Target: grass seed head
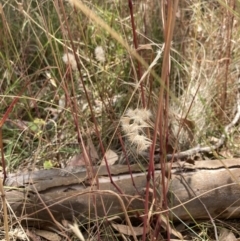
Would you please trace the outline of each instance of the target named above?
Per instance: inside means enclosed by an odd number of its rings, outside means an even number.
[[[64,54],[62,58],[65,64],[70,65],[72,69],[73,70],[77,70],[77,63],[74,55],[70,53],[66,53],[68,54]]]
[[[146,150],[151,144],[152,143],[150,139],[146,137],[145,130],[145,128],[149,128],[150,126],[148,122],[150,121],[151,113],[149,110],[143,109],[138,109],[132,110],[134,109],[129,108],[126,112],[124,116],[120,120],[123,132],[125,133],[127,138],[130,142],[136,146],[136,150],[138,154]]]
[[[95,57],[97,61],[104,63],[106,61],[105,56],[105,52],[103,48],[101,46],[97,46],[95,49]]]

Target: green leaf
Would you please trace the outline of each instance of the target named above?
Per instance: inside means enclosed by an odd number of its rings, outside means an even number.
[[[51,160],[47,160],[49,161],[45,161],[43,165],[45,170],[46,168],[47,170],[52,168],[53,166],[53,164]]]

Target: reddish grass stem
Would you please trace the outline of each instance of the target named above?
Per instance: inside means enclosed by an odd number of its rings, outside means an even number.
[[[109,175],[110,181],[118,191],[118,192],[122,194],[122,192],[120,189],[113,180],[111,175],[109,167],[105,154],[105,150],[98,127],[97,121],[95,116],[94,113],[87,90],[85,84],[83,80],[80,62],[79,63],[78,57],[76,53],[76,49],[74,45],[71,33],[67,23],[67,19],[66,15],[62,1],[61,2],[61,6],[62,10],[65,20],[67,28],[68,34],[68,35],[73,52],[77,65],[77,67],[82,85],[86,98],[90,111],[91,115],[95,128],[95,133],[99,140],[100,149],[101,149],[107,170]],[[78,123],[75,119],[75,123],[78,131],[78,142],[81,138],[80,137],[80,132],[78,127]],[[77,113],[77,109],[75,109],[75,113]],[[83,143],[80,144],[83,145]]]
[[[166,152],[167,130],[168,125],[167,124],[168,119],[167,114],[168,103],[166,103],[168,100],[168,94],[165,93],[169,91],[169,85],[170,59],[170,50],[174,27],[175,21],[176,12],[178,4],[178,1],[174,1],[169,0],[166,6],[163,2],[163,9],[167,8],[167,15],[162,16],[163,22],[167,24],[164,27],[164,33],[165,45],[163,58],[163,62],[161,74],[161,86],[159,94],[158,103],[158,109],[156,118],[155,123],[154,133],[152,141],[152,145],[150,151],[150,155],[149,168],[147,178],[146,190],[145,215],[144,221],[143,240],[144,241],[146,240],[147,220],[149,195],[150,179],[154,180],[154,153],[157,140],[157,135],[159,132],[160,140],[160,146],[161,154],[160,159],[162,182],[162,190],[161,194],[163,198],[163,203],[158,204],[166,209],[168,208],[167,199],[167,187],[165,181],[165,172]],[[167,225],[167,235],[169,241],[170,239],[169,228]]]
[[[133,7],[132,0],[128,0],[130,13],[131,20],[132,32],[133,36],[133,40],[134,46],[137,51],[138,48],[138,42],[137,37],[135,24],[134,20],[133,11]],[[143,83],[140,83],[141,94],[142,104],[143,108],[146,108],[146,103],[145,99]],[[138,60],[137,62],[137,66],[138,66],[137,70],[138,80],[140,80],[142,76],[142,67],[140,62]]]

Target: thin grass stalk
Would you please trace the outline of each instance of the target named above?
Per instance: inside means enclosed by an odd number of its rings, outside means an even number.
[[[169,78],[171,66],[170,63],[170,51],[174,28],[175,22],[176,13],[178,5],[178,1],[174,1],[169,0],[167,6],[167,16],[166,16],[162,16],[163,20],[166,17],[166,24],[164,30],[165,45],[165,49],[163,59],[162,73],[161,78],[166,87],[160,89],[159,101],[159,108],[158,112],[162,118],[159,118],[160,148],[161,152],[160,157],[161,172],[162,180],[162,198],[163,204],[161,204],[166,211],[168,208],[167,191],[168,183],[165,178],[166,171],[165,167],[167,150],[166,150],[168,139],[168,122],[169,100]],[[169,241],[170,239],[169,224],[167,227],[167,235]],[[166,217],[167,221],[169,219],[167,213]]]
[[[96,184],[97,188],[99,188],[99,183],[97,178],[95,178],[95,175],[92,168],[93,167],[91,159],[89,156],[89,154],[86,149],[79,126],[78,121],[78,111],[77,106],[76,99],[75,97],[71,104],[72,108],[72,112],[77,132],[78,138],[78,142],[80,146],[82,149],[87,172],[90,180],[92,181],[94,186]],[[76,51],[75,51],[72,37],[68,24],[65,11],[63,5],[62,1],[61,0],[61,5],[64,18],[66,26],[68,32],[68,36],[70,40],[71,46],[73,50],[77,64],[78,69],[82,83],[83,83],[82,74],[81,73],[81,68],[78,59],[76,55]],[[100,232],[97,216],[98,217],[96,206],[96,196],[94,195],[93,194],[92,199],[95,213],[96,217],[97,227],[99,236]],[[85,93],[91,112],[92,116],[95,118],[90,101],[89,97],[86,90],[85,85],[83,84]],[[76,96],[75,89],[73,81],[73,77],[71,75],[71,84],[73,96]],[[104,202],[103,207],[105,214],[107,213],[104,206]],[[96,118],[95,121],[95,126],[97,130]],[[101,138],[99,134],[98,137],[101,143]],[[72,75],[71,68],[69,68],[70,72]],[[103,202],[102,199],[100,200]]]
[[[15,42],[11,34],[11,31],[5,15],[5,13],[4,13],[2,4],[0,2],[0,14],[2,18],[3,25],[4,25],[3,29],[4,33],[3,31],[3,36],[6,37],[5,39],[4,37],[4,42],[3,40],[5,47],[4,45],[4,50],[8,50],[9,48],[8,49],[9,42],[5,40],[7,39],[8,36],[11,41],[13,45],[14,49],[15,52],[18,53],[17,49],[15,44],[14,44]],[[9,54],[9,52],[5,52],[5,54]],[[9,56],[6,58],[9,59]]]
[[[125,147],[124,142],[121,135],[120,131],[118,130],[118,126],[116,126],[116,133],[121,145],[121,147],[124,157],[126,160],[126,162],[128,166],[129,172],[131,177],[132,183],[136,190],[139,195],[139,191],[136,187],[132,173],[132,171],[130,167],[130,162],[128,157],[126,148]],[[104,101],[103,100],[102,96],[101,95],[101,99],[106,111],[107,111],[107,107]],[[114,119],[109,113],[110,120],[111,120],[113,124],[114,123]],[[115,114],[113,110],[112,112],[110,109],[111,113]],[[111,106],[110,103],[109,104],[108,102],[109,106]],[[115,135],[114,133],[113,137]]]
[[[111,182],[119,192],[119,193],[123,194],[121,190],[115,183],[112,179],[107,161],[105,154],[105,151],[101,138],[98,128],[97,121],[95,117],[91,103],[83,80],[80,63],[79,63],[72,37],[68,24],[66,15],[62,1],[61,2],[61,6],[64,17],[65,22],[66,24],[68,35],[75,58],[77,64],[77,68],[80,76],[81,81],[91,114],[95,127],[95,132],[97,137],[98,137],[101,149],[106,166],[107,170],[108,170],[109,176]],[[86,161],[86,169],[88,173],[90,179],[91,181],[96,182],[98,189],[99,187],[98,179],[94,177],[91,160],[89,157],[89,153],[87,153],[86,149],[79,127],[78,123],[77,106],[76,100],[74,101],[73,102],[73,110],[74,116],[73,114],[75,124],[77,131],[78,137],[78,141],[80,145],[82,148],[84,156],[84,160]],[[98,218],[97,220],[98,215],[96,207],[96,198],[94,194],[92,197],[94,209],[96,217],[97,227],[99,240],[100,238],[100,226],[98,223]],[[75,91],[74,84],[72,81],[72,77],[71,79],[72,85],[72,89],[74,96],[76,96]],[[104,204],[102,199],[101,197],[102,206],[106,215],[107,215]]]
[[[83,14],[93,21],[97,25],[107,31],[112,37],[114,39],[126,49],[130,55],[134,57],[147,69],[149,67],[145,60],[133,49],[129,46],[127,42],[115,31],[107,24],[92,11],[85,5],[80,1],[74,0],[68,0],[69,2],[77,8],[80,9]],[[154,80],[159,80],[159,82],[162,88],[166,88],[165,87],[162,81],[159,77],[154,70],[151,70],[151,75],[156,79]],[[129,101],[129,103],[138,88],[139,88],[141,82],[141,80],[139,84],[138,82],[134,90]],[[175,100],[177,100],[174,95],[170,92],[170,96]],[[140,78],[143,80],[145,79]]]
[[[76,52],[74,45],[71,39],[70,40],[77,65],[77,68],[79,72],[82,84],[90,110],[91,115],[95,128],[95,133],[96,135],[99,139],[100,148],[102,152],[105,164],[109,175],[110,181],[118,191],[119,193],[123,193],[113,180],[111,175],[110,172],[109,166],[105,155],[105,149],[102,142],[100,133],[97,126],[97,121],[95,117],[91,103],[82,77],[81,68]],[[93,14],[82,2],[74,0],[69,1],[71,2],[83,12],[86,16],[90,18],[90,16],[93,21],[97,21],[97,25],[98,24],[103,27],[108,31],[114,35],[112,36],[119,40],[119,36],[115,35],[108,25],[107,25],[100,19],[94,16]],[[119,41],[121,44],[129,49],[128,45],[121,41]],[[63,5],[62,3],[62,7],[63,9]],[[137,57],[139,57],[138,54]]]
[[[227,41],[227,45],[226,50],[227,48],[226,59],[226,66],[223,84],[223,86],[222,91],[223,89],[221,104],[221,111],[223,114],[225,109],[227,98],[228,89],[229,77],[229,68],[231,56],[231,50],[232,40],[231,42],[232,36],[232,32],[234,20],[234,14],[232,14],[227,8]],[[234,13],[236,5],[235,0],[233,0],[229,2],[230,7],[228,8],[231,8]]]
[[[166,192],[167,194],[165,179],[165,173],[166,151],[166,145],[167,139],[166,132],[167,132],[166,128],[167,124],[166,105],[166,94],[169,90],[168,88],[168,84],[169,80],[168,80],[170,69],[170,64],[169,66],[170,58],[170,50],[171,40],[170,36],[171,18],[172,18],[170,9],[171,7],[171,2],[170,0],[170,4],[167,5],[167,15],[166,24],[164,27],[164,34],[165,46],[163,58],[162,73],[161,78],[164,84],[165,88],[160,88],[159,101],[158,110],[157,114],[159,115],[159,122],[158,126],[160,139],[160,161],[162,182],[161,183],[162,188],[161,195],[160,207],[166,210],[167,205],[167,201]],[[161,216],[159,216],[155,230],[161,227]],[[167,224],[167,240],[170,240],[169,227]],[[168,213],[166,213],[166,218],[168,217]],[[165,19],[165,16],[162,16],[163,19]],[[163,9],[165,9],[165,6],[163,6]]]
[[[57,221],[47,205],[46,204],[39,193],[38,192],[35,186],[33,186],[35,190],[35,192],[37,195],[39,199],[43,205],[44,207],[43,209],[47,210],[47,211],[49,215],[52,220],[56,225],[62,233],[67,239],[68,240],[70,241],[70,238],[66,235],[64,233],[65,229],[62,224],[61,224]]]
[[[2,126],[0,126],[0,146],[1,154],[1,158],[3,173],[3,182],[4,184],[7,177],[6,166],[6,164],[4,156],[3,142],[2,131]]]
[[[8,216],[6,200],[6,197],[4,189],[4,182],[1,178],[0,180],[0,190],[2,202],[3,216],[4,226],[5,236],[5,240],[7,241],[11,240],[9,238],[9,233]]]
[[[80,78],[86,98],[90,110],[91,116],[91,117],[93,120],[95,128],[95,132],[99,140],[102,153],[104,156],[105,151],[101,138],[97,125],[97,121],[95,117],[92,105],[90,101],[90,100],[85,84],[83,80],[81,68],[76,51],[73,41],[71,33],[69,27],[67,23],[68,23],[62,0],[61,3],[61,7],[64,17],[68,34],[68,35],[75,59],[77,64],[77,68],[80,76]],[[74,86],[72,86],[73,92],[74,90]],[[77,113],[77,109],[76,108],[75,113]],[[77,122],[76,124],[78,125]]]
[[[20,95],[15,98],[14,99],[10,105],[0,121],[0,145],[1,155],[3,174],[3,184],[4,184],[7,177],[6,166],[6,164],[4,156],[3,142],[2,133],[2,127],[4,124],[9,115],[13,108],[16,103],[18,102],[19,98]],[[10,33],[10,30],[8,25],[7,22],[3,9],[2,4],[0,4],[0,14],[2,18],[3,24],[5,25],[3,29],[7,37],[9,32]],[[23,92],[22,90],[20,94],[24,93]],[[10,37],[11,37],[11,33],[10,35],[9,33]],[[6,44],[5,40],[4,43],[5,44]],[[7,49],[9,48],[4,48]]]
[[[4,124],[13,108],[19,100],[20,96],[22,95],[26,88],[29,84],[30,82],[28,81],[24,88],[21,91],[13,100],[7,110],[4,114],[1,120],[0,121],[0,144],[1,156],[2,162],[3,174],[4,178],[3,179],[3,183],[4,183],[7,177],[6,169],[6,165],[4,155],[3,145],[2,132],[2,128],[3,124]]]
[[[124,145],[121,134],[120,133],[116,133],[118,134],[118,139],[119,139],[121,144],[124,157],[125,157],[129,172],[131,178],[132,184],[136,190],[136,191],[140,196],[139,190],[137,189],[132,173],[133,175],[132,170],[130,166],[129,158],[128,157],[127,152]]]
[[[138,42],[137,37],[135,24],[134,20],[133,7],[132,0],[128,0],[129,10],[130,10],[131,24],[132,28],[133,40],[134,46],[137,51],[138,48]],[[143,83],[140,83],[141,97],[143,109],[144,107],[145,109],[146,105],[144,90]],[[142,68],[141,64],[137,59],[137,63],[138,69],[137,67],[137,72],[138,82],[141,79],[142,75]]]
[[[165,209],[167,209],[167,199],[166,195],[167,193],[165,181],[165,172],[166,150],[166,137],[165,135],[167,130],[164,130],[163,127],[167,128],[167,120],[166,113],[164,107],[164,103],[166,109],[166,101],[168,101],[168,98],[166,99],[164,94],[165,90],[169,93],[169,89],[165,89],[168,87],[168,81],[170,69],[170,50],[173,33],[175,22],[176,11],[178,6],[178,1],[173,1],[169,0],[167,7],[167,14],[166,25],[164,25],[165,33],[165,45],[163,57],[163,62],[162,69],[161,80],[165,86],[160,88],[158,104],[157,116],[156,116],[154,132],[151,149],[150,150],[150,159],[147,177],[146,191],[145,214],[149,213],[148,212],[149,193],[150,183],[150,179],[154,180],[154,153],[157,140],[157,134],[159,129],[160,141],[160,148],[161,152],[160,159],[162,182],[162,188],[163,204]],[[144,221],[143,241],[145,241],[146,237],[147,223],[147,216],[145,216]],[[170,240],[170,235],[168,231],[168,240]],[[154,192],[154,198],[156,193],[156,189]],[[166,7],[165,6],[164,2],[162,6],[162,7]],[[161,18],[165,19],[165,15]],[[165,23],[165,20],[162,21]]]

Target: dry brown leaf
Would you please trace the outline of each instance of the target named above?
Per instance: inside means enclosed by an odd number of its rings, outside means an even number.
[[[233,156],[230,150],[226,149],[228,150],[222,150],[218,153],[224,157],[224,158],[229,159],[233,158]]]
[[[52,85],[53,86],[56,88],[57,88],[57,85],[55,79],[53,79],[51,73],[46,71],[45,73],[47,78],[50,82]]]
[[[191,139],[191,142],[194,138],[193,135],[195,128],[195,123],[192,121],[186,118],[180,118],[180,125],[181,125],[183,129],[187,131],[190,139]]]
[[[87,148],[86,148],[88,152],[88,154],[89,154],[92,161],[94,163],[97,161],[95,160],[99,160],[99,157],[96,149],[93,143],[91,138],[88,138],[87,143]]]
[[[75,154],[68,162],[67,166],[85,166],[86,164],[85,165],[84,155],[81,153],[77,153],[79,154]]]
[[[132,235],[131,230],[129,226],[120,224],[111,224],[113,228],[119,232],[120,233],[126,235],[133,236],[133,233]],[[143,227],[133,227],[133,230],[136,236],[142,235],[143,233]]]
[[[235,236],[232,232],[233,231],[223,228],[221,228],[219,237],[219,241],[237,241],[236,237]]]
[[[168,229],[170,233],[181,240],[183,240],[183,238],[182,234],[175,229],[171,227],[170,223],[169,223],[164,215],[160,215],[159,218],[161,218],[160,222],[162,227],[166,230],[167,230],[167,226],[168,224]]]
[[[65,108],[66,104],[66,99],[65,95],[63,95],[59,98],[58,105],[58,111],[61,111]]]
[[[26,232],[27,236],[33,241],[41,241],[41,237],[40,237],[30,230],[27,229]],[[22,240],[24,240],[23,238]]]
[[[85,166],[86,164],[83,153],[80,153],[76,154],[69,160],[67,165],[70,166]],[[87,153],[91,159],[94,165],[96,163],[96,159],[99,159],[97,152],[90,138],[88,140],[88,146],[86,147],[87,151]]]
[[[61,239],[61,237],[57,234],[56,233],[44,230],[35,230],[35,233],[39,236],[51,241],[60,241]]]
[[[73,225],[69,223],[68,224],[69,227],[72,231],[79,239],[81,241],[85,241],[85,239],[82,233],[79,228],[77,223],[75,222],[74,221]]]
[[[113,151],[110,149],[106,151],[105,156],[107,160],[108,164],[109,166],[110,164],[110,166],[115,164],[115,163],[118,159],[118,155]],[[104,157],[101,162],[101,165],[105,165],[105,162]]]
[[[142,50],[152,50],[153,52],[153,49],[151,45],[152,44],[141,44],[143,45],[139,45],[137,51]]]

